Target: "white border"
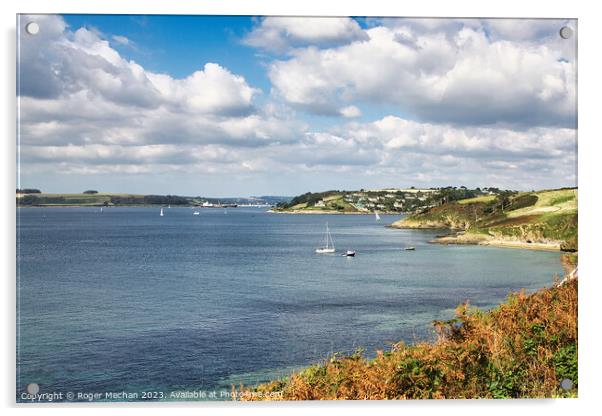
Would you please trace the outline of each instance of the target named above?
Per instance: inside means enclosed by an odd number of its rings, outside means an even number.
[[[530,2],[523,0],[476,1],[472,0],[423,0],[403,3],[383,0],[351,0],[339,1],[317,0],[217,0],[207,1],[179,0],[52,0],[21,0],[13,3],[1,2],[2,47],[3,51],[0,67],[3,93],[0,108],[2,120],[2,169],[1,194],[3,199],[1,221],[3,236],[1,250],[3,271],[2,310],[2,365],[0,373],[0,404],[8,410],[3,414],[29,414],[35,409],[46,415],[109,414],[159,415],[167,412],[198,415],[202,410],[221,414],[275,414],[282,413],[304,415],[308,413],[327,414],[337,410],[352,414],[365,414],[368,410],[382,413],[461,414],[502,414],[529,411],[553,414],[581,413],[596,405],[599,394],[600,346],[599,314],[602,276],[597,275],[595,259],[602,249],[595,239],[602,234],[600,223],[602,205],[600,180],[600,134],[598,127],[601,111],[599,104],[601,63],[599,42],[602,38],[602,17],[595,8],[596,2],[560,1]],[[550,17],[579,19],[579,153],[580,279],[579,309],[580,398],[575,400],[474,401],[386,402],[306,403],[281,404],[266,403],[234,404],[230,403],[202,404],[186,403],[110,405],[15,406],[15,206],[14,202],[15,174],[15,120],[16,116],[15,79],[15,13],[225,14],[252,15],[414,16],[469,17]]]

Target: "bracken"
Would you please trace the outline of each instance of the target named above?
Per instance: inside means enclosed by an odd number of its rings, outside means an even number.
[[[486,313],[464,304],[457,308],[456,319],[434,322],[438,335],[436,342],[408,346],[403,343],[395,344],[389,352],[378,351],[374,359],[366,359],[360,350],[354,355],[342,357],[335,355],[319,364],[285,378],[260,385],[251,389],[240,386],[236,389],[242,399],[257,400],[411,399],[517,398],[576,397],[578,385],[577,374],[577,305],[578,285],[576,278],[562,285],[544,289],[527,296],[524,292],[509,295],[507,301]],[[573,389],[566,391],[559,386],[565,377],[573,381]]]

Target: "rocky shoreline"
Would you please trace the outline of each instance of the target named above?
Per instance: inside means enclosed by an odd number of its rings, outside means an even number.
[[[484,234],[468,233],[459,232],[461,233],[451,234],[447,236],[440,236],[428,242],[435,244],[442,244],[446,245],[450,244],[459,245],[477,245],[498,247],[505,248],[517,248],[534,250],[553,251],[561,251],[561,242],[553,241],[537,241],[523,240],[512,238],[502,238]]]

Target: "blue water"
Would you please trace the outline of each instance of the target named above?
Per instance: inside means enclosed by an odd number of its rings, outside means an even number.
[[[335,352],[352,352],[361,346],[370,354],[397,341],[413,342],[433,337],[431,320],[452,318],[454,308],[465,300],[484,309],[500,303],[509,292],[525,288],[530,291],[552,284],[554,275],[563,273],[558,253],[471,246],[444,246],[427,244],[437,232],[418,230],[399,230],[383,227],[400,217],[384,215],[378,224],[372,216],[272,215],[259,208],[206,209],[194,217],[190,208],[170,208],[162,218],[157,208],[105,208],[101,215],[98,208],[18,208],[18,338],[17,399],[29,383],[39,383],[41,392],[162,391],[228,389],[231,383],[254,384],[321,360]],[[314,254],[314,249],[322,242],[326,220],[330,226],[337,250],[356,249],[356,258]],[[406,245],[416,246],[416,252],[402,250]]]

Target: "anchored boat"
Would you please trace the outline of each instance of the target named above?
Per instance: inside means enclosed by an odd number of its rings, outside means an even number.
[[[316,249],[315,252],[318,254],[326,254],[335,253],[335,248],[333,240],[329,230],[328,223],[326,223],[325,244],[325,245]]]

